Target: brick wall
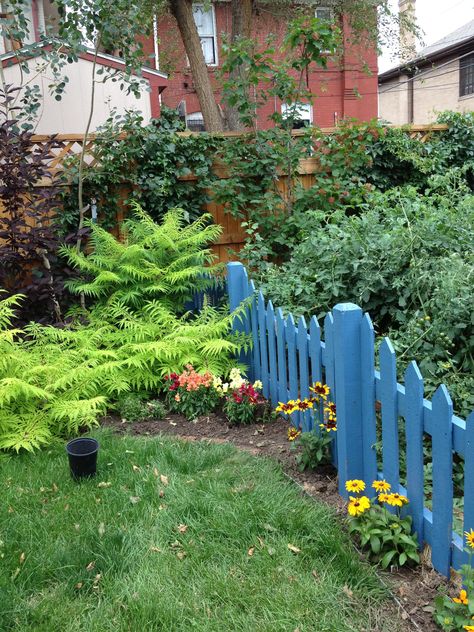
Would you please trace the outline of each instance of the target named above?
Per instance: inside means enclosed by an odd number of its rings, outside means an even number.
[[[375,50],[364,51],[349,47],[345,52],[340,64],[330,63],[326,70],[317,69],[309,74],[309,88],[314,96],[313,105],[313,123],[319,126],[326,127],[334,126],[338,119],[352,117],[362,120],[368,120],[377,116],[377,59]],[[164,71],[170,73],[168,86],[162,95],[162,104],[175,108],[182,100],[186,101],[187,115],[201,110],[194,88],[184,49],[176,23],[170,15],[160,19],[158,26],[160,67]],[[253,37],[263,44],[265,39],[270,33],[276,35],[276,43],[281,42],[286,26],[286,21],[276,18],[268,11],[263,12],[255,18],[253,26]],[[222,33],[231,33],[231,7],[229,2],[214,2],[215,10],[218,51],[218,63],[222,58]],[[258,123],[260,128],[267,128],[273,124],[266,119],[276,110],[281,112],[281,102],[268,102],[258,113]],[[216,67],[209,67],[209,73],[214,87],[217,101],[221,103],[221,96],[216,78]],[[368,75],[362,69],[364,62],[373,74]],[[345,20],[343,26],[346,36],[349,31]]]

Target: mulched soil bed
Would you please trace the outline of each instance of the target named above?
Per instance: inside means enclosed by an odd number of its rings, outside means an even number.
[[[339,495],[337,489],[337,473],[332,466],[324,466],[315,471],[300,472],[295,465],[295,454],[286,436],[287,426],[282,421],[244,426],[229,426],[224,417],[218,414],[200,418],[190,423],[182,416],[170,414],[163,420],[154,420],[132,423],[124,422],[119,418],[110,416],[103,419],[102,425],[114,428],[117,432],[138,435],[150,435],[167,434],[194,441],[201,440],[210,440],[214,442],[228,442],[257,456],[269,457],[277,460],[281,465],[285,473],[301,486],[303,491],[309,495],[332,506],[342,516],[346,515],[345,503]],[[433,623],[431,611],[433,600],[441,586],[447,581],[429,566],[429,552],[425,552],[423,564],[415,570],[402,570],[398,572],[381,574],[382,580],[389,585],[397,603],[398,615],[403,621],[406,630],[421,630],[425,632],[439,632],[439,628]]]

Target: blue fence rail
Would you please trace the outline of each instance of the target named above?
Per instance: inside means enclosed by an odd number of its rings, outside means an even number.
[[[324,320],[324,341],[317,318],[313,316],[308,324],[302,316],[296,323],[291,314],[286,317],[258,292],[241,263],[228,263],[228,290],[231,311],[246,299],[250,304],[246,318],[235,326],[252,335],[253,349],[241,358],[249,367],[249,376],[263,382],[263,394],[273,403],[308,396],[310,383],[322,380],[331,388],[331,400],[336,402],[338,429],[333,453],[338,472],[340,494],[346,498],[345,482],[352,478],[363,479],[368,487],[378,477],[386,478],[394,490],[409,497],[408,509],[421,546],[429,543],[433,567],[448,577],[451,567],[458,569],[467,559],[461,535],[453,531],[453,452],[464,458],[464,532],[474,528],[474,411],[466,421],[453,415],[452,401],[444,384],[439,387],[430,401],[424,398],[423,379],[415,361],[409,365],[404,376],[404,385],[397,382],[396,356],[389,339],[383,339],[376,359],[374,330],[369,315],[352,303],[337,304]],[[432,509],[427,509],[424,488],[424,444],[432,440]],[[406,488],[400,484],[400,420],[404,430],[406,470]],[[310,413],[300,413],[291,420],[305,431],[313,430]],[[375,446],[377,439],[377,406],[380,411],[382,453],[379,465]]]

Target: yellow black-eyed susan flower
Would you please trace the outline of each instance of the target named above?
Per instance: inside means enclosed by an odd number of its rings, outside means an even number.
[[[389,483],[387,481],[383,480],[377,480],[372,483],[372,487],[374,488],[376,492],[386,492],[390,491],[391,487]]]
[[[290,426],[287,432],[287,436],[289,441],[294,441],[301,435],[301,431],[298,429],[292,426]]]
[[[396,506],[401,507],[405,504],[409,502],[406,496],[396,493],[392,493],[387,496],[387,498],[386,503],[392,506]]]
[[[310,386],[310,391],[313,392],[324,400],[326,400],[326,399],[329,394],[330,390],[328,386],[320,382],[316,382],[311,388]]]
[[[364,491],[365,487],[365,482],[361,480],[357,479],[352,479],[354,480],[348,480],[345,484],[346,491],[358,493]]]
[[[474,549],[474,530],[472,529],[468,532],[466,531],[464,535],[465,535],[466,539],[466,543],[470,548]]]
[[[366,510],[370,508],[370,502],[369,497],[363,496],[359,498],[355,497],[350,497],[348,505],[348,511],[349,515],[356,517],[361,514],[365,512]]]

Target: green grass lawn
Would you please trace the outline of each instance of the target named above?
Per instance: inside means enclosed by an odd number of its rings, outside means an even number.
[[[101,444],[98,477],[76,485],[70,478],[63,444],[37,454],[0,459],[1,502],[0,515],[0,630],[51,632],[168,631],[337,632],[397,630],[397,624],[388,616],[387,597],[370,567],[359,561],[331,509],[303,497],[273,463],[238,452],[230,446],[180,442],[166,438],[122,438],[103,431],[95,433]]]

